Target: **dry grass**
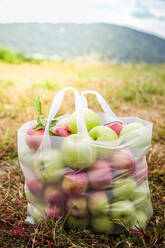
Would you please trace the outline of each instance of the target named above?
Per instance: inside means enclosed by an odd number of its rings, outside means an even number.
[[[114,64],[88,64],[65,62],[44,62],[38,65],[29,63],[17,65],[0,64],[0,247],[6,248],[31,247],[94,247],[102,248],[105,247],[135,247],[162,248],[165,246],[164,233],[165,228],[164,224],[165,196],[164,184],[165,182],[165,157],[164,153],[165,137],[165,65],[157,65],[153,66],[141,65],[124,65],[118,66]],[[129,233],[125,235],[118,236],[108,235],[95,235],[86,230],[70,231],[66,233],[61,227],[61,221],[56,223],[41,224],[41,226],[29,226],[24,224],[24,220],[26,215],[26,201],[23,190],[24,178],[22,173],[19,167],[16,148],[16,130],[25,122],[35,118],[32,106],[32,100],[35,95],[39,95],[43,104],[45,117],[47,115],[52,101],[57,91],[66,86],[73,86],[80,90],[91,89],[99,91],[112,107],[116,114],[120,116],[124,116],[135,115],[147,120],[152,121],[154,124],[152,145],[147,155],[147,159],[149,168],[149,180],[154,210],[154,215],[146,230],[140,235],[133,234]],[[66,94],[65,101],[60,110],[62,113],[75,110],[71,92]],[[95,99],[89,96],[89,106],[93,109],[99,111],[100,109]]]

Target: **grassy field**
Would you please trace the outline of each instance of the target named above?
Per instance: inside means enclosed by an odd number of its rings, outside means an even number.
[[[39,248],[48,247],[50,248],[63,247],[107,248],[114,247],[122,248],[129,247],[161,248],[165,247],[165,226],[164,221],[165,199],[165,127],[165,65],[147,65],[143,64],[135,65],[130,64],[126,65],[122,65],[94,63],[87,61],[83,64],[80,60],[75,63],[71,62],[48,62],[34,63],[8,64],[1,62],[0,65],[0,247],[5,248],[34,247]],[[84,89],[97,90],[106,99],[118,116],[136,116],[154,123],[152,144],[147,156],[149,171],[149,181],[154,211],[154,216],[144,232],[140,235],[129,233],[125,235],[118,236],[110,235],[95,235],[86,230],[71,231],[65,232],[62,228],[60,221],[57,223],[42,224],[38,226],[30,226],[23,223],[26,215],[26,201],[23,188],[24,182],[24,178],[18,163],[16,133],[17,129],[25,122],[36,118],[32,105],[33,96],[39,95],[42,103],[44,115],[47,116],[52,101],[57,91],[66,86],[71,86],[75,87],[79,90],[86,90]],[[65,95],[65,101],[60,109],[60,113],[72,112],[74,109],[73,96],[70,92]],[[89,99],[89,105],[93,110],[100,111],[100,108],[95,98],[90,96]]]

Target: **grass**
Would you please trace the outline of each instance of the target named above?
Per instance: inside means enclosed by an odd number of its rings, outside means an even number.
[[[43,60],[37,59],[35,59],[31,57],[25,56],[25,55],[21,53],[17,53],[12,51],[9,49],[4,48],[0,48],[0,61],[2,61],[6,63],[13,64],[20,64],[24,62],[37,63],[39,63]]]
[[[28,63],[15,64],[0,63],[0,247],[6,248],[33,247],[37,248],[48,247],[68,247],[101,248],[120,247],[124,248],[128,247],[139,248],[143,247],[148,248],[163,248],[165,245],[164,233],[165,227],[164,223],[165,197],[165,192],[164,188],[165,180],[165,157],[164,153],[165,137],[164,107],[165,105],[165,65],[147,65],[143,64],[135,65],[129,64],[120,66],[113,64],[90,63],[56,62],[44,61],[40,64]],[[118,116],[124,116],[135,115],[154,123],[152,144],[150,149],[147,154],[147,159],[149,170],[149,181],[154,211],[154,215],[146,229],[141,235],[130,233],[118,236],[112,235],[96,235],[86,230],[74,230],[66,231],[62,229],[62,219],[55,223],[42,223],[38,226],[31,226],[24,223],[26,215],[26,201],[23,188],[24,182],[24,177],[18,163],[17,150],[16,131],[23,123],[36,118],[32,106],[32,100],[35,95],[39,95],[43,104],[43,112],[46,117],[52,101],[57,91],[66,86],[73,86],[80,90],[90,89],[91,90],[96,90],[103,95]],[[60,109],[60,113],[72,112],[74,108],[73,96],[70,92],[65,95],[65,101]],[[94,97],[88,96],[89,106],[96,111],[100,111],[100,107]]]

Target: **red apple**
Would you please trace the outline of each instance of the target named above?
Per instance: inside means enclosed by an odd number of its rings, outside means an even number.
[[[145,157],[142,158],[142,159],[137,162],[136,161],[135,170],[133,176],[133,178],[138,182],[136,183],[140,183],[146,180],[148,175],[147,165]]]
[[[69,130],[69,125],[70,117],[66,117],[66,118],[59,120],[57,124],[58,127],[62,127],[66,129],[68,132]]]
[[[112,168],[114,168],[116,170],[123,170],[123,172],[131,171],[131,172],[133,171],[135,167],[135,163],[134,158],[132,154],[129,150],[118,150],[112,155],[111,164]]]
[[[44,128],[36,130],[34,128],[36,127],[34,126],[32,127],[27,131],[26,142],[31,149],[36,150],[38,149],[41,143],[44,132],[45,131]]]
[[[61,206],[63,203],[64,199],[63,192],[56,188],[57,187],[52,186],[48,186],[45,190],[44,195],[46,201],[51,205],[56,205]]]
[[[123,124],[119,122],[115,122],[111,123],[108,127],[115,131],[118,136],[120,133],[123,128]]]
[[[43,185],[41,181],[37,178],[34,176],[29,176],[26,180],[26,184],[30,192],[35,195],[41,195],[43,190]]]
[[[72,216],[77,217],[85,217],[88,213],[87,201],[86,197],[81,197],[77,198],[69,198],[66,204],[66,209]]]
[[[88,178],[86,173],[84,172],[69,172],[65,174],[62,183],[62,188],[65,193],[72,196],[73,195],[80,195],[85,194],[88,186]]]
[[[71,134],[67,129],[63,127],[57,127],[59,126],[55,127],[54,131],[53,129],[53,133],[54,133],[60,136],[65,137],[69,136]]]
[[[61,215],[62,217],[62,209],[59,207],[55,206],[53,207],[48,207],[45,211],[46,214],[48,218],[53,218],[57,220]]]
[[[103,189],[107,188],[110,184],[112,179],[112,176],[110,164],[108,161],[102,160],[97,160],[91,168],[89,169],[88,174],[90,184],[93,189]]]

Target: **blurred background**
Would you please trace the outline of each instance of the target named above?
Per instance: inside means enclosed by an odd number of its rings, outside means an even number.
[[[112,60],[116,62],[134,62],[161,63],[165,61],[165,0],[117,0],[72,0],[68,1],[64,0],[59,1],[55,0],[31,0],[27,1],[23,0],[0,0],[0,45],[36,58],[49,58],[57,60],[68,60],[89,56],[94,59],[98,59],[103,61]]]

